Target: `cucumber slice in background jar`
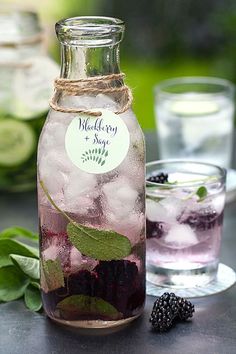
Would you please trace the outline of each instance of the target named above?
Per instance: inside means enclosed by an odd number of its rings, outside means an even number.
[[[36,147],[36,138],[35,133],[31,127],[26,123],[12,119],[5,119],[0,121],[0,166],[13,167],[18,165],[24,162],[31,156],[34,151]]]

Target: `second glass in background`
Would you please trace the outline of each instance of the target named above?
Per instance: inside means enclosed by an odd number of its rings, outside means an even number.
[[[146,206],[147,210],[147,279],[156,285],[186,288],[206,285],[216,278],[218,267],[222,230],[225,194],[225,170],[211,164],[178,160],[153,161],[147,164]]]
[[[208,77],[183,77],[164,81],[157,86],[156,85],[155,94],[156,122],[160,157],[161,159],[176,158],[187,158],[204,162],[213,163],[222,167],[229,168],[231,164],[233,140],[234,108],[234,88],[233,84],[226,80]]]

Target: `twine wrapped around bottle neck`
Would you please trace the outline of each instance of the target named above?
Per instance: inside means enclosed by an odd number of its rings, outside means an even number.
[[[124,72],[118,74],[114,74],[102,76],[89,77],[84,79],[72,80],[63,78],[59,78],[55,80],[54,84],[55,92],[49,104],[55,110],[60,112],[69,113],[74,113],[87,114],[93,116],[101,116],[102,112],[84,109],[64,107],[59,105],[56,101],[56,96],[57,90],[61,90],[66,94],[72,96],[77,96],[82,95],[86,93],[95,95],[101,93],[125,93],[125,104],[117,111],[113,113],[120,114],[125,112],[131,107],[133,99],[132,93],[129,87],[125,85],[118,87],[111,87],[111,82],[115,80],[122,80],[125,76]]]

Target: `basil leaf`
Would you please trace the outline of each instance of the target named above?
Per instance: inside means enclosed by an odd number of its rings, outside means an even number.
[[[204,186],[200,186],[202,187],[199,187],[196,193],[196,194],[199,198],[199,201],[201,201],[205,199],[208,193],[207,188]]]
[[[8,266],[6,267],[0,268],[0,301],[4,301],[6,302],[15,300],[23,296],[24,293],[26,288],[29,283],[29,281],[25,275],[14,266]]]
[[[93,316],[106,319],[113,320],[117,320],[122,318],[122,314],[118,312],[114,306],[100,298],[96,297],[92,297],[84,295],[73,295],[66,298],[58,303],[56,309],[60,311],[60,315],[65,319],[69,319],[78,318],[78,316]]]
[[[43,259],[41,262],[41,285],[42,289],[46,292],[58,289],[59,288],[64,286],[64,277],[63,272],[60,261],[59,259],[53,260],[48,260],[44,261]]]
[[[70,241],[82,254],[95,259],[102,260],[118,260],[123,258],[127,256],[131,253],[131,244],[128,238],[124,236],[113,231],[103,230],[88,227],[78,224],[74,222],[70,222],[67,226],[67,233]]]
[[[38,234],[37,234],[26,229],[21,227],[15,226],[16,227],[11,227],[3,230],[3,231],[0,232],[0,239],[4,238],[8,238],[21,237],[27,238],[35,240],[38,240]]]
[[[14,254],[11,254],[10,257],[13,263],[26,275],[31,278],[35,279],[39,279],[39,260],[31,257],[27,257]]]
[[[11,254],[16,254],[28,257],[38,258],[39,257],[39,253],[37,249],[26,245],[18,241],[10,239],[0,239],[0,267],[5,266],[12,264],[12,261],[9,256]]]
[[[26,307],[32,311],[36,311],[35,312],[39,311],[42,307],[42,302],[41,297],[40,290],[36,288],[29,284],[25,291],[24,298],[25,303]]]

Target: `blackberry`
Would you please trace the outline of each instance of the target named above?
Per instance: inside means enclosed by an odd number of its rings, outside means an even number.
[[[161,332],[164,331],[168,330],[172,325],[174,320],[178,313],[178,297],[173,293],[165,293],[155,301],[150,318],[150,321],[154,329]]]
[[[125,313],[127,309],[130,297],[135,294],[135,293],[141,286],[139,279],[138,269],[135,262],[133,262],[126,260],[114,260],[110,261],[100,261],[94,270],[97,274],[96,291],[96,296],[100,297],[114,305],[118,311]]]
[[[173,293],[168,293],[166,292],[155,301],[149,321],[150,321],[154,329],[160,332],[166,331],[166,330],[170,329],[174,322],[178,320],[186,320],[193,316],[194,309],[194,305],[189,301],[183,298],[177,296]]]
[[[146,230],[147,238],[160,238],[164,235],[164,231],[163,224],[162,222],[153,222],[148,219],[146,219]]]
[[[216,211],[207,209],[203,209],[198,212],[193,212],[189,215],[185,216],[184,215],[180,217],[179,221],[180,223],[187,224],[192,228],[196,230],[203,231],[209,230],[215,226],[217,224],[216,223],[221,226],[223,218],[223,214],[219,215]]]
[[[163,184],[167,182],[168,182],[168,174],[166,173],[161,172],[155,175],[150,176],[150,177],[146,180],[150,182]]]
[[[186,320],[192,317],[194,312],[195,311],[194,306],[191,302],[183,298],[178,297],[178,315],[181,320]]]
[[[70,274],[67,281],[68,283],[68,288],[71,296],[72,295],[81,294],[91,296],[96,296],[95,292],[96,284],[96,276],[94,273],[87,270],[80,270],[79,272]]]

